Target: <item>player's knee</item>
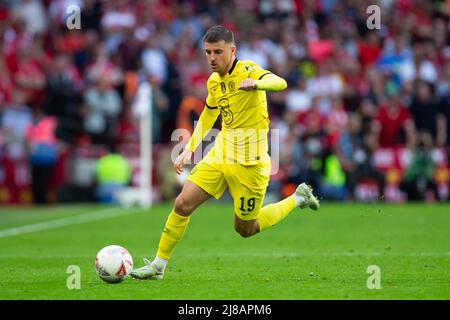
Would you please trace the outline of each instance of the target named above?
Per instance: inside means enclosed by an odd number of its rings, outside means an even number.
[[[244,228],[238,225],[235,225],[235,231],[244,238],[250,237],[251,236],[255,234],[254,230],[248,228]]]
[[[181,215],[186,216],[190,215],[193,211],[194,208],[192,204],[188,203],[190,202],[186,200],[184,196],[180,195],[176,198],[175,202],[175,206],[174,208],[175,212]]]

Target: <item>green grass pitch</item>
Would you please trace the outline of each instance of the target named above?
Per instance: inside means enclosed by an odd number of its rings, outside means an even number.
[[[449,204],[431,205],[414,203],[405,205],[324,203],[318,212],[298,209],[277,225],[262,233],[247,239],[242,238],[234,231],[232,205],[211,200],[195,212],[183,240],[178,246],[170,262],[163,281],[137,281],[130,279],[118,284],[107,284],[96,276],[93,265],[96,253],[105,245],[116,244],[126,247],[132,255],[136,266],[141,266],[143,257],[153,258],[171,204],[158,205],[148,210],[84,205],[20,208],[4,207],[0,209],[0,299],[148,299],[157,300],[176,299],[286,299],[290,300],[311,299],[450,299],[450,208]],[[69,290],[66,285],[69,275],[66,268],[71,265],[78,265],[81,271],[81,289]],[[370,265],[379,266],[381,289],[368,289],[367,282],[371,274],[366,271]]]

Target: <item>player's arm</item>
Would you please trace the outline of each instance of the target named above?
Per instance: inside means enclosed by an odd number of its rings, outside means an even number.
[[[281,91],[286,89],[287,85],[286,81],[282,78],[274,74],[270,73],[263,75],[260,79],[255,81],[256,87],[257,90],[272,91]]]
[[[196,126],[193,133],[186,146],[185,149],[177,158],[174,165],[176,171],[179,175],[181,173],[184,165],[189,162],[191,158],[193,153],[206,135],[207,135],[213,126],[216,121],[219,114],[218,106],[210,106],[206,104],[204,109],[200,116]]]
[[[196,151],[195,150],[202,141],[204,137],[208,134],[211,129],[216,121],[219,114],[218,106],[210,106],[206,104],[204,109],[200,116],[196,126],[192,135],[186,146],[186,149],[192,152]]]
[[[238,88],[240,90],[249,91],[253,90],[276,91],[281,91],[287,88],[287,84],[284,79],[276,75],[272,74],[268,74],[264,79],[256,80],[249,78],[243,80],[240,84]]]
[[[246,91],[256,90],[273,91],[281,91],[287,88],[287,84],[285,80],[269,71],[262,68],[255,64],[250,64],[251,69],[248,78],[243,80],[238,87],[238,89]]]

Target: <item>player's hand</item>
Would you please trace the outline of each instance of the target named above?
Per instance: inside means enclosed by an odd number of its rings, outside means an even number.
[[[181,174],[182,171],[185,164],[189,163],[192,156],[192,152],[189,150],[185,149],[177,158],[175,161],[174,166],[175,169],[177,174]]]
[[[248,91],[255,90],[257,87],[255,80],[249,78],[245,78],[247,79],[242,80],[238,87],[238,90]]]

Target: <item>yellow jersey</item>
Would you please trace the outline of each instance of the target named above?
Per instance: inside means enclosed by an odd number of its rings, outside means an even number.
[[[207,82],[208,92],[208,96],[206,100],[206,107],[217,108],[221,115],[222,119],[222,131],[216,139],[216,157],[226,162],[231,161],[235,161],[247,165],[259,163],[268,159],[268,146],[267,137],[269,126],[269,118],[268,114],[266,92],[262,90],[243,91],[237,89],[240,83],[247,78],[258,80],[271,72],[263,69],[255,63],[249,60],[243,61],[235,59],[233,65],[227,74],[222,77],[216,72],[211,75]]]
[[[266,94],[266,90],[254,90],[248,91],[238,90],[238,86],[244,79],[249,78],[259,80],[272,73],[253,62],[248,60],[243,61],[235,59],[229,71],[222,78],[216,71],[211,75],[207,82],[208,94],[205,108],[199,120],[199,124],[207,121],[207,131],[212,127],[211,119],[215,120],[220,114],[222,118],[222,130],[216,138],[213,149],[214,159],[219,163],[239,163],[245,165],[252,165],[270,161],[268,154],[268,143],[267,136],[269,128],[269,120]],[[202,134],[196,137],[195,131],[186,148],[194,152],[200,141],[206,134],[205,130],[201,129]]]

